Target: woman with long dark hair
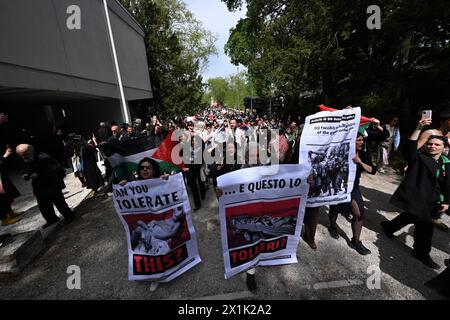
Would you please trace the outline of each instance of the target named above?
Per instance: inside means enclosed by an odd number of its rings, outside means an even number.
[[[329,216],[330,222],[329,231],[333,238],[337,239],[339,238],[339,234],[337,230],[337,217],[339,213],[343,214],[351,223],[353,237],[348,245],[362,255],[366,255],[372,252],[364,246],[360,240],[365,214],[364,204],[359,184],[360,184],[360,177],[363,172],[374,174],[377,172],[377,168],[372,162],[370,154],[364,147],[365,143],[363,134],[358,133],[356,141],[356,154],[352,161],[357,165],[356,175],[351,195],[351,202],[330,206]]]
[[[137,169],[136,176],[137,180],[155,179],[159,178],[167,180],[170,175],[164,175],[160,169],[159,164],[154,160],[150,158],[146,157],[139,161]],[[150,287],[150,291],[154,291],[159,287],[159,282],[152,281]],[[123,179],[119,184],[122,186],[126,185],[128,181]],[[142,227],[147,228],[144,224]],[[137,237],[133,234],[133,238]]]
[[[85,178],[87,188],[92,190],[95,195],[100,187],[104,187],[104,180],[102,176],[101,172],[97,165],[97,156],[98,152],[96,147],[97,145],[93,134],[87,135],[88,141],[81,149],[81,158],[83,170],[83,174]]]
[[[158,164],[156,161],[150,158],[146,157],[139,161],[138,165],[137,174],[137,179],[139,180],[154,179],[163,176],[163,173],[162,173]]]

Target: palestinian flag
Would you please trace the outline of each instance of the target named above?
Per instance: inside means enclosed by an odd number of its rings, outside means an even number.
[[[104,154],[109,160],[114,170],[116,176],[120,179],[127,179],[137,171],[139,161],[146,157],[151,158],[158,162],[159,165],[162,172],[166,173],[177,172],[184,166],[180,159],[181,165],[175,165],[171,159],[171,153],[173,148],[176,144],[176,141],[170,141],[173,133],[171,131],[161,145],[157,147],[153,136],[145,136],[135,140],[117,141],[100,145],[99,147]]]
[[[361,133],[365,133],[364,132],[372,122],[372,119],[361,115],[360,124],[358,131]],[[320,105],[319,107],[320,111],[335,111],[338,109],[331,108],[324,105]]]

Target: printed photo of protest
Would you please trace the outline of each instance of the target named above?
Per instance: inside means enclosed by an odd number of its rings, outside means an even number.
[[[297,221],[297,216],[300,202],[298,198],[279,201],[267,201],[254,203],[226,208],[227,235],[228,241],[228,248],[232,249],[254,243],[262,239],[270,239],[286,235],[294,235]]]
[[[349,155],[350,147],[349,143],[344,143],[328,146],[319,146],[309,145],[308,157],[312,167],[313,182],[310,188],[309,197],[323,197],[346,194],[348,190],[349,168]]]
[[[190,235],[184,211],[182,206],[157,215],[152,214],[138,215],[124,215],[123,217],[128,225],[130,232],[131,249],[136,253],[152,255],[164,255],[180,245],[190,240]]]

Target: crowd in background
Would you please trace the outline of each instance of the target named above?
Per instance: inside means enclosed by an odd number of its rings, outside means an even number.
[[[151,137],[156,147],[162,144],[170,132],[181,130],[187,134],[179,142],[186,142],[186,137],[193,146],[189,159],[193,160],[198,152],[209,152],[213,155],[219,148],[227,158],[236,160],[231,164],[223,160],[213,163],[186,163],[183,173],[194,201],[194,212],[199,209],[211,183],[217,196],[221,196],[216,181],[220,175],[247,167],[270,164],[270,160],[263,160],[260,154],[250,155],[250,148],[245,149],[244,154],[238,154],[239,146],[260,143],[263,135],[267,139],[263,148],[271,156],[275,155],[278,164],[295,164],[299,162],[299,146],[303,125],[300,118],[276,115],[263,115],[226,109],[220,106],[211,106],[198,115],[160,119],[154,114],[146,124],[137,118],[131,123],[101,122],[97,128],[85,135],[67,134],[53,124],[49,125],[49,134],[36,149],[29,145],[18,146],[16,152],[29,166],[39,168],[26,174],[36,187],[34,191],[48,226],[56,222],[52,204],[62,209],[68,223],[72,220],[72,214],[61,200],[61,191],[64,185],[59,186],[49,194],[40,193],[37,173],[54,177],[60,182],[65,175],[55,170],[56,164],[61,168],[71,168],[83,187],[93,190],[94,195],[100,188],[111,193],[114,174],[110,162],[98,151],[101,144]],[[421,119],[414,133],[403,143],[409,151],[405,154],[404,179],[393,198],[396,205],[404,211],[400,216],[392,221],[383,223],[383,229],[390,238],[395,238],[394,233],[407,224],[415,224],[415,242],[413,255],[428,266],[435,269],[440,268],[430,257],[433,226],[445,231],[449,228],[439,219],[448,209],[450,186],[450,161],[447,157],[449,152],[450,112],[443,111],[439,119],[439,126],[435,129],[428,129],[432,119]],[[357,138],[357,154],[353,160],[357,166],[357,180],[353,186],[352,201],[347,207],[333,206],[330,210],[330,234],[336,238],[336,214],[343,213],[352,224],[354,237],[348,245],[363,255],[371,253],[359,240],[364,216],[364,206],[359,188],[359,177],[362,172],[372,173],[383,172],[389,167],[392,150],[398,150],[400,146],[399,118],[394,116],[383,126],[378,119],[372,119],[371,125]],[[4,225],[19,222],[23,213],[16,213],[11,210],[11,202],[21,194],[12,186],[3,169],[1,179],[7,192],[0,190],[1,218]],[[313,250],[317,249],[314,239],[318,211],[309,209],[305,217],[305,240]],[[408,205],[415,202],[407,192],[417,192],[431,202],[418,213]],[[0,171],[4,162],[13,152],[13,148],[2,142],[2,152],[6,151],[0,162]],[[426,188],[420,187],[412,179],[419,177]],[[6,115],[0,114],[0,125],[7,121]],[[256,163],[250,163],[249,158],[257,158]],[[430,168],[431,173],[424,173],[425,168]],[[104,168],[99,167],[98,163],[103,163]],[[369,152],[374,150],[374,158]],[[200,146],[194,142],[200,140]],[[249,285],[254,290],[254,283]]]

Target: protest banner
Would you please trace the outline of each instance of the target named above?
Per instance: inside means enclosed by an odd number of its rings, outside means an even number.
[[[158,179],[152,179],[130,182],[124,186],[114,185],[113,199],[116,210],[125,229],[128,244],[129,264],[129,280],[151,280],[161,282],[168,282],[190,269],[202,261],[199,256],[195,232],[190,214],[191,210],[182,174],[180,173],[176,175],[170,176],[168,180]]]
[[[313,183],[310,188],[307,207],[315,207],[350,202],[352,190],[356,172],[356,166],[351,159],[356,155],[355,146],[355,142],[360,122],[361,111],[360,108],[354,108],[335,111],[324,111],[311,115],[306,118],[300,142],[299,161],[302,164],[307,164],[310,168],[313,175]]]
[[[372,122],[373,118],[369,118],[361,114],[360,119],[359,127],[358,132],[363,133],[369,126]],[[319,106],[319,110],[322,111],[336,111],[338,110],[330,107],[328,107],[322,104],[322,105]]]
[[[268,266],[297,263],[296,253],[302,227],[308,189],[307,176],[309,171],[307,167],[298,165],[279,165],[275,166],[262,166],[238,170],[221,176],[217,180],[218,186],[224,194],[219,198],[219,206],[223,252],[226,279],[256,266]]]

